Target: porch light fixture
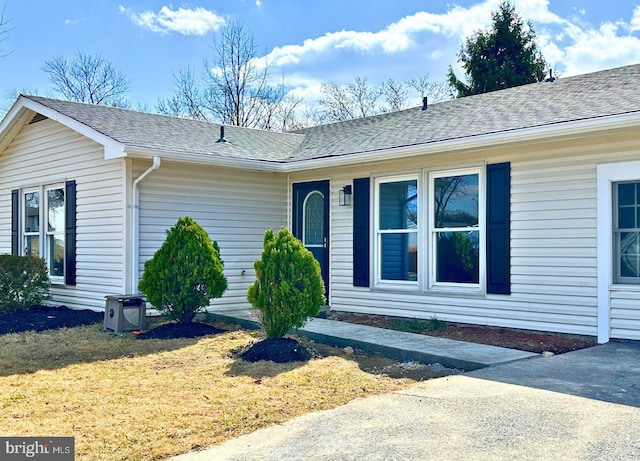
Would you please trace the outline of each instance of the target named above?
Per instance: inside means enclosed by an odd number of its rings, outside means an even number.
[[[339,206],[351,206],[352,192],[352,186],[350,185],[345,185],[339,192]]]

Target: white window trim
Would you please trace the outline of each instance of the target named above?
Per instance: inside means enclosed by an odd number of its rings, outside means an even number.
[[[485,295],[486,291],[486,192],[484,167],[479,166],[462,168],[425,171],[424,180],[427,184],[428,193],[426,198],[427,208],[427,228],[425,237],[427,241],[425,246],[428,257],[428,280],[425,290],[432,292],[448,292]],[[475,284],[466,283],[436,282],[436,260],[435,255],[436,235],[434,219],[434,204],[432,198],[435,194],[434,189],[435,178],[469,175],[478,174],[478,226],[480,251],[479,258],[479,283]],[[468,228],[453,228],[451,230],[465,230]]]
[[[48,272],[50,268],[49,261],[48,235],[57,235],[48,231],[48,191],[54,189],[61,189],[65,192],[64,203],[65,211],[67,204],[67,199],[64,183],[51,183],[53,184],[40,185],[36,187],[29,187],[21,189],[20,210],[21,217],[20,222],[21,227],[19,232],[21,245],[20,254],[25,255],[26,235],[38,235],[39,243],[38,247],[39,257],[45,260]],[[25,232],[26,226],[26,201],[25,197],[27,193],[39,192],[39,232]],[[52,276],[49,271],[50,281],[55,284],[64,284],[65,276]],[[62,235],[67,245],[65,231],[56,233]],[[65,255],[62,259],[64,264]]]
[[[621,284],[614,284],[614,275],[613,218],[613,184],[619,182],[640,180],[640,161],[614,163],[597,165],[597,337],[599,343],[604,343],[610,340],[610,291],[628,290],[632,291],[637,290],[637,286]]]
[[[49,235],[62,235],[62,239],[64,243],[66,253],[66,238],[64,226],[64,217],[63,220],[63,230],[51,233],[48,229],[48,223],[49,199],[48,192],[49,190],[60,189],[63,191],[64,200],[63,213],[63,217],[66,212],[67,200],[65,186],[64,184],[51,184],[43,187],[42,198],[43,196],[42,217],[44,226],[41,226],[41,232],[44,237],[44,240],[42,246],[44,250],[43,254],[46,262],[48,270],[50,270],[50,264],[49,257],[50,253],[49,242]],[[51,282],[56,283],[64,283],[65,276],[53,276],[50,272],[49,274]],[[63,253],[63,269],[65,266],[66,254]]]
[[[380,288],[404,289],[409,290],[416,290],[420,288],[422,275],[420,269],[422,265],[421,258],[423,252],[421,248],[422,242],[422,227],[421,223],[423,219],[421,215],[422,192],[420,173],[413,173],[401,174],[390,176],[383,176],[374,178],[374,186],[373,223],[373,234],[372,239],[374,251],[374,286]],[[379,229],[380,217],[380,199],[379,188],[381,184],[397,182],[415,180],[417,185],[418,193],[418,229],[414,232],[410,232],[417,234],[418,249],[418,272],[416,281],[392,280],[382,279],[381,274],[381,235],[384,233],[397,233],[392,230],[388,230],[383,232]],[[403,233],[409,233],[403,230]]]

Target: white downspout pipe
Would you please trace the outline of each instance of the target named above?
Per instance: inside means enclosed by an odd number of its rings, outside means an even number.
[[[139,243],[140,239],[139,224],[140,217],[139,208],[139,183],[149,174],[160,167],[161,161],[160,156],[154,156],[152,165],[137,178],[133,182],[133,196],[132,219],[133,226],[131,264],[131,270],[130,274],[131,278],[131,288],[130,292],[133,294],[138,293],[138,277],[139,255]]]

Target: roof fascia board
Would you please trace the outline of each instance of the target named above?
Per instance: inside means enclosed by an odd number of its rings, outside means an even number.
[[[270,162],[262,160],[257,160],[210,156],[205,154],[201,155],[196,154],[157,149],[131,147],[125,150],[126,157],[150,158],[154,156],[159,156],[163,160],[176,161],[178,162],[234,168],[264,172],[280,173],[284,172],[284,164],[276,162]]]
[[[43,115],[52,120],[56,121],[103,146],[104,148],[104,156],[106,160],[124,157],[125,155],[123,144],[81,123],[76,120],[48,107],[34,101],[21,95],[4,121],[11,120],[21,108],[26,108]],[[0,134],[4,127],[0,125]]]
[[[560,139],[590,133],[635,127],[640,126],[640,112],[609,116],[542,126],[474,136],[437,142],[396,147],[350,154],[293,162],[283,165],[284,172],[290,173],[334,166],[345,166],[368,162],[387,160],[440,153],[446,153],[458,150],[477,149],[514,143],[520,143],[555,138]]]

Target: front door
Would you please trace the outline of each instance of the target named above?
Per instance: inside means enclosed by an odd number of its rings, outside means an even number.
[[[293,184],[293,211],[292,215],[293,233],[314,256],[320,265],[325,287],[325,291],[328,301],[329,295],[329,181],[317,181],[313,182]]]

